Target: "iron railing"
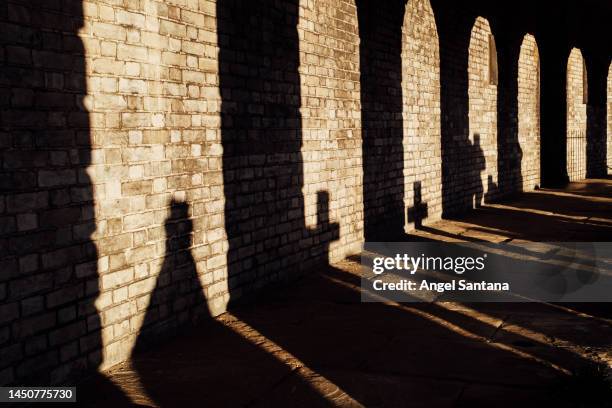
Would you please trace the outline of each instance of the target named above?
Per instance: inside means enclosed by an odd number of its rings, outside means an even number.
[[[570,181],[580,180],[586,178],[586,151],[587,145],[585,132],[581,130],[572,130],[568,132],[567,143],[567,170]]]

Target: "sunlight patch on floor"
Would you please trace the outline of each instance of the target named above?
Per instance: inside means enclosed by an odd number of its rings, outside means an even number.
[[[319,395],[333,406],[362,406],[358,402],[349,396],[345,391],[325,377],[308,367],[303,361],[262,334],[247,323],[238,318],[229,311],[217,319],[220,323],[249,342],[291,369],[291,375],[295,375],[299,377],[315,391]]]

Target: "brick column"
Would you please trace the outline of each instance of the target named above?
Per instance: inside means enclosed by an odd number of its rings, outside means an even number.
[[[498,152],[498,171],[499,195],[502,195],[522,190],[522,178],[521,169],[522,151],[519,143],[518,126],[518,65],[522,36],[507,24],[503,22],[494,26],[494,32],[498,33],[496,38],[498,65],[498,91],[497,98],[498,132],[497,136]]]

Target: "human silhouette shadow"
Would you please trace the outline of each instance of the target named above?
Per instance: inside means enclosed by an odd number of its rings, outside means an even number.
[[[484,192],[480,173],[485,168],[484,157],[480,144],[479,134],[473,134],[473,143],[470,139],[469,102],[469,80],[468,76],[469,50],[472,28],[478,14],[473,11],[458,12],[446,2],[434,0],[431,2],[438,29],[440,45],[440,87],[442,186],[442,214],[444,218],[461,213],[474,207],[476,202],[481,202]]]
[[[471,186],[469,195],[471,196],[471,200],[474,208],[480,208],[484,202],[485,196],[485,191],[482,181],[481,174],[486,167],[485,158],[481,146],[479,133],[475,133],[473,137],[475,139],[471,145],[468,140],[467,146],[469,150],[469,156],[467,159],[467,168],[465,169],[467,176],[467,185]]]
[[[176,334],[177,329],[181,326],[196,323],[197,319],[210,316],[203,289],[200,283],[194,259],[190,250],[192,243],[193,224],[189,216],[189,206],[183,202],[172,201],[169,215],[165,222],[166,243],[164,260],[151,295],[138,337],[133,349],[133,353],[137,353]]]
[[[163,402],[162,406],[172,402],[164,399],[160,395],[160,389],[151,382],[151,370],[164,370],[164,364],[152,367],[137,357],[146,350],[161,344],[177,334],[179,328],[195,323],[196,319],[210,316],[203,290],[199,280],[194,259],[190,251],[192,243],[193,224],[189,216],[189,208],[187,203],[172,201],[170,205],[170,213],[164,224],[166,239],[164,259],[148,304],[137,339],[133,347],[131,359],[147,395],[156,402]]]
[[[189,216],[189,206],[185,203],[172,201],[169,215],[165,223],[166,239],[166,253],[144,317],[142,326],[132,352],[131,364],[147,398],[162,407],[179,406],[243,406],[252,403],[262,389],[271,388],[292,372],[292,368],[280,362],[273,356],[248,340],[243,333],[238,333],[211,317],[204,288],[201,283],[191,251],[193,226]],[[316,394],[308,384],[298,380],[298,385],[303,392]]]

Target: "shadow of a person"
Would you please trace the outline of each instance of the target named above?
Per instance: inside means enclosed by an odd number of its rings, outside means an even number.
[[[201,284],[199,280],[194,259],[190,250],[192,242],[193,223],[189,218],[189,208],[187,203],[172,201],[170,214],[165,223],[166,242],[165,257],[150,298],[148,307],[138,337],[134,346],[132,354],[137,353],[151,345],[176,334],[176,329],[181,325],[194,323],[198,317],[209,317],[210,315]]]
[[[468,185],[472,185],[473,197],[473,205],[475,209],[481,207],[484,201],[484,187],[481,176],[482,171],[486,168],[484,153],[481,147],[480,134],[476,133],[474,135],[474,141],[471,147],[471,153],[470,157],[471,167],[468,173],[472,179]]]
[[[143,322],[131,355],[131,362],[134,372],[127,375],[139,384],[130,394],[136,401],[146,400],[145,405],[152,403],[159,407],[182,406],[246,406],[264,389],[269,389],[292,373],[292,368],[278,360],[273,356],[212,317],[191,251],[193,228],[188,204],[172,201],[170,214],[165,223],[166,241],[165,257],[150,298]],[[300,381],[299,388],[313,393],[308,383]]]

